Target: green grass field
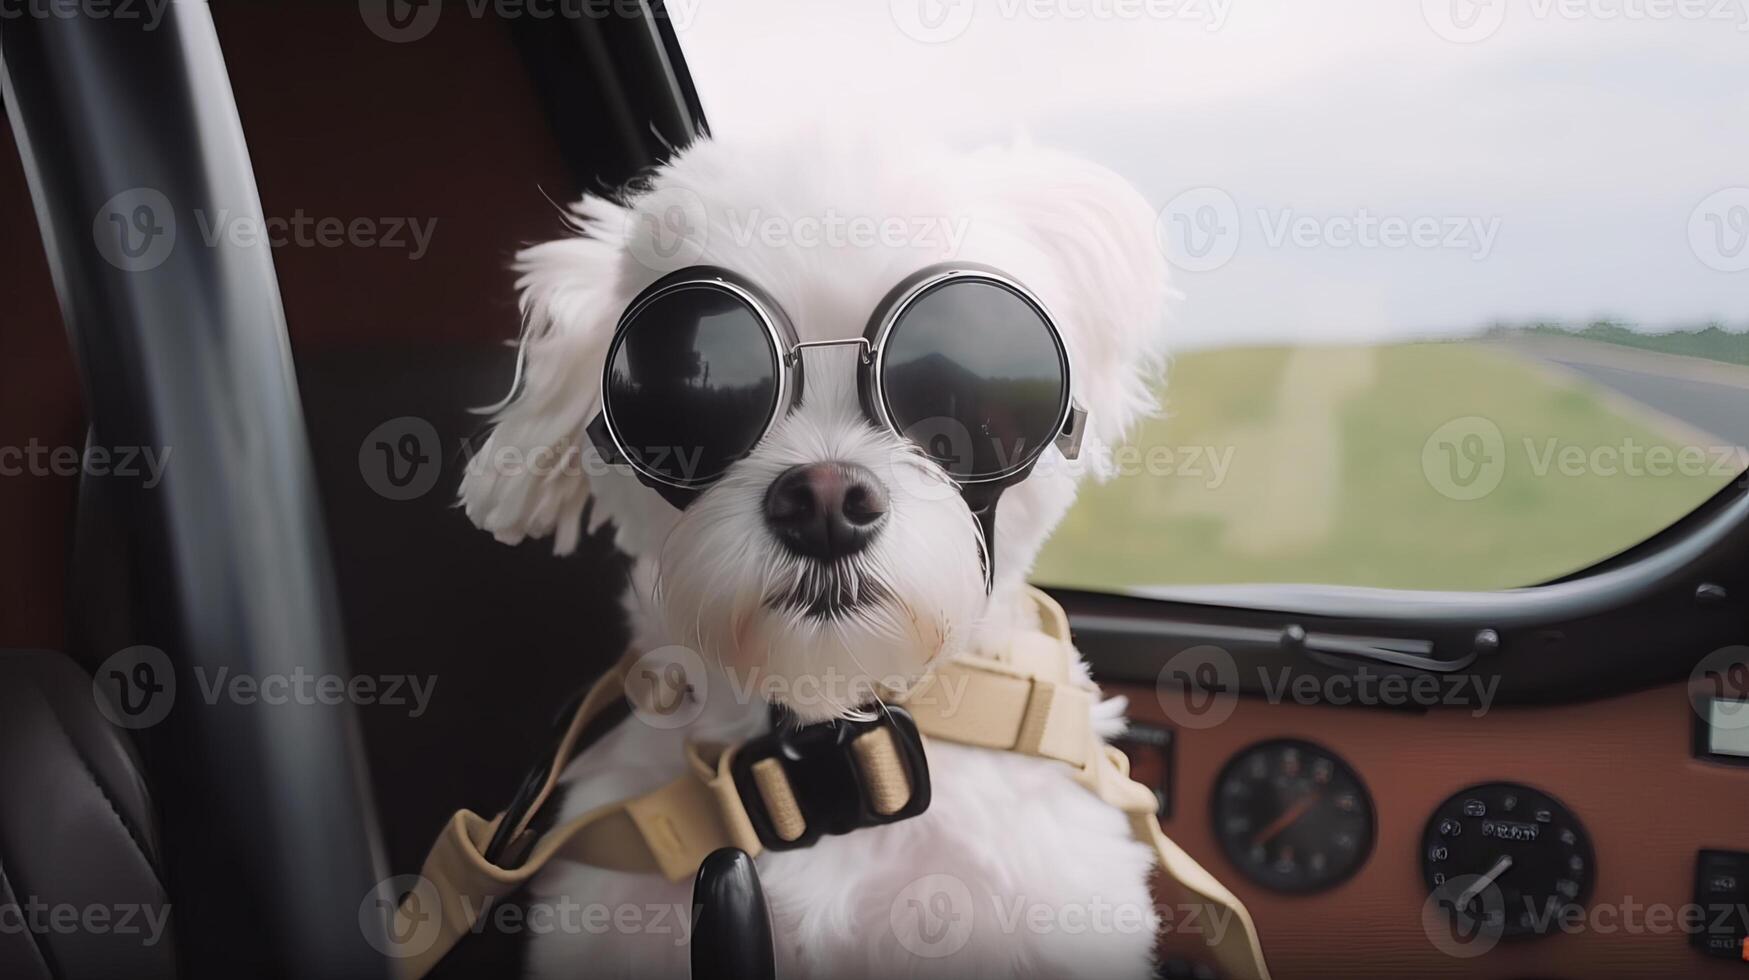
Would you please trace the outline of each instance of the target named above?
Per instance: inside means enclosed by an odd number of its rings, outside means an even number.
[[[1131,441],[1154,466],[1135,466],[1106,484],[1086,483],[1079,502],[1044,551],[1033,578],[1043,584],[1115,590],[1161,585],[1263,582],[1331,583],[1405,588],[1488,589],[1527,585],[1569,573],[1618,552],[1666,526],[1730,482],[1738,461],[1707,439],[1584,382],[1495,347],[1462,342],[1371,347],[1233,349],[1186,354],[1171,366],[1163,417],[1147,422]],[[1499,484],[1474,499],[1453,499],[1486,487],[1486,483],[1459,484],[1456,475],[1474,476],[1478,459],[1493,467]],[[1627,464],[1624,454],[1657,446],[1670,464]],[[1465,436],[1497,429],[1493,443]]]

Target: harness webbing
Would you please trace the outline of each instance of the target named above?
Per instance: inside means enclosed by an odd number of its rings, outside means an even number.
[[[1096,691],[1077,684],[1071,670],[1076,658],[1063,609],[1041,591],[1029,590],[1039,614],[1040,630],[1020,633],[1004,659],[964,656],[940,666],[902,701],[925,737],[1059,761],[1077,770],[1077,782],[1130,817],[1134,837],[1153,848],[1169,889],[1175,886],[1196,903],[1214,906],[1235,923],[1210,948],[1226,976],[1240,980],[1267,980],[1268,973],[1252,918],[1236,896],[1165,835],[1157,822],[1154,791],[1129,778],[1128,757],[1099,738],[1091,723]],[[434,940],[416,925],[429,914],[417,889],[397,909],[394,936],[419,936],[400,961],[407,980],[423,978],[495,902],[514,891],[556,858],[620,871],[658,873],[675,882],[693,876],[708,853],[732,845],[756,857],[765,850],[730,770],[738,746],[687,742],[684,774],[653,792],[593,809],[540,835],[524,859],[513,867],[499,867],[482,855],[504,816],[488,820],[466,809],[456,812],[430,850],[420,874],[436,891],[440,931]],[[526,837],[530,820],[550,796],[585,727],[624,695],[626,674],[636,657],[628,654],[589,689],[566,730],[544,782],[511,837]],[[887,730],[874,728],[851,744],[862,781],[877,807],[896,813],[911,796],[905,770]],[[781,765],[753,764],[754,782],[770,823],[784,841],[797,840],[806,830],[806,820]]]

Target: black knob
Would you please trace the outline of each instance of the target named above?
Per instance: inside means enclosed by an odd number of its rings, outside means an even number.
[[[698,917],[692,934],[690,955],[692,980],[770,980],[776,976],[775,957],[769,910],[753,861],[745,851],[726,846],[709,854],[701,864],[694,886],[693,901]]]

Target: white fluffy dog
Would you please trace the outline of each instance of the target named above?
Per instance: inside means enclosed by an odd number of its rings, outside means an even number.
[[[803,132],[780,138],[711,138],[687,148],[619,201],[588,195],[570,211],[575,235],[527,248],[518,259],[525,326],[523,379],[461,487],[469,518],[504,541],[551,535],[560,553],[574,547],[591,497],[590,524],[610,521],[635,564],[629,601],[635,647],[683,672],[691,709],[659,725],[628,719],[567,767],[562,819],[658,787],[681,772],[683,738],[738,740],[766,731],[771,700],[808,722],[852,715],[897,678],[916,680],[942,659],[1001,647],[1035,616],[1022,587],[1040,546],[1072,502],[1077,483],[1151,406],[1160,368],[1166,273],[1147,203],[1118,175],[1070,156],[1026,145],[963,153],[915,141],[836,139]],[[638,293],[665,273],[692,265],[719,265],[762,285],[789,314],[803,342],[859,337],[883,295],[915,270],[952,259],[983,263],[1023,282],[1052,313],[1070,354],[1076,401],[1090,413],[1081,463],[1048,449],[1029,478],[1004,493],[997,514],[993,589],[986,593],[977,523],[942,471],[897,437],[869,423],[858,404],[853,349],[810,351],[803,402],[684,512],[617,466],[534,466],[534,460],[593,453],[583,430],[599,410],[604,357],[618,318]],[[933,801],[924,815],[757,859],[772,915],[780,976],[1150,976],[1157,918],[1148,888],[1151,850],[1133,841],[1126,817],[1080,786],[1062,763],[932,741]],[[615,910],[611,922],[534,936],[529,963],[536,977],[687,976],[687,915],[691,884],[556,861],[534,881],[532,903]],[[824,570],[781,547],[760,516],[770,482],[793,464],[846,461],[883,475],[889,511],[878,536],[841,569],[872,599],[848,609],[808,612],[767,603]],[[756,695],[724,673],[725,665],[759,669]],[[1104,704],[1100,726],[1107,737],[1121,727],[1121,704]],[[531,465],[499,466],[510,455]]]

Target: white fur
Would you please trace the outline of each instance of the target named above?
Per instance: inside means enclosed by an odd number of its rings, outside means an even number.
[[[808,721],[848,715],[881,690],[904,686],[940,659],[977,651],[1000,655],[1011,632],[1031,625],[1021,588],[1041,544],[1072,502],[1080,469],[1049,449],[1030,479],[1006,491],[997,512],[995,589],[984,593],[975,521],[942,472],[903,441],[870,425],[858,409],[852,349],[809,351],[803,404],[684,513],[619,469],[598,465],[582,429],[597,412],[604,353],[619,314],[637,293],[667,271],[701,263],[727,267],[761,284],[786,310],[804,341],[860,337],[880,297],[913,270],[952,258],[992,265],[1025,283],[1052,311],[1071,354],[1077,400],[1091,412],[1087,455],[1098,459],[1148,409],[1158,372],[1166,279],[1147,204],[1115,174],[1062,154],[1028,146],[959,153],[917,141],[844,139],[811,133],[780,138],[714,139],[691,146],[618,203],[591,195],[570,210],[576,236],[527,248],[519,257],[526,362],[523,383],[465,478],[461,497],[471,519],[506,542],[551,534],[560,553],[575,547],[586,500],[636,562],[629,598],[635,645],[684,668],[697,717],[679,728],[628,721],[569,766],[563,819],[659,786],[680,772],[682,739],[743,739],[767,728],[765,701],[741,696],[722,666],[757,667],[775,686],[760,689]],[[935,798],[922,817],[823,841],[808,850],[763,855],[757,863],[771,904],[782,976],[1149,976],[1152,930],[1036,928],[1004,920],[1034,906],[1152,910],[1146,882],[1151,852],[1131,840],[1126,819],[1079,786],[1062,764],[937,742],[928,750]],[[887,484],[892,504],[881,533],[850,568],[855,582],[879,585],[887,597],[830,620],[767,608],[764,599],[812,570],[780,548],[759,519],[767,485],[789,465],[827,460],[859,462]],[[639,928],[565,929],[535,939],[530,968],[537,977],[685,976],[688,948],[644,918]],[[645,910],[689,904],[690,885],[560,862],[537,878],[534,901]],[[971,933],[952,956],[923,957],[892,912],[916,880],[948,874],[969,894]],[[956,231],[915,242],[801,244],[745,234],[756,221],[779,220],[792,230],[829,215]],[[1122,724],[1110,705],[1101,724],[1108,735]],[[508,467],[551,456],[572,465]]]

